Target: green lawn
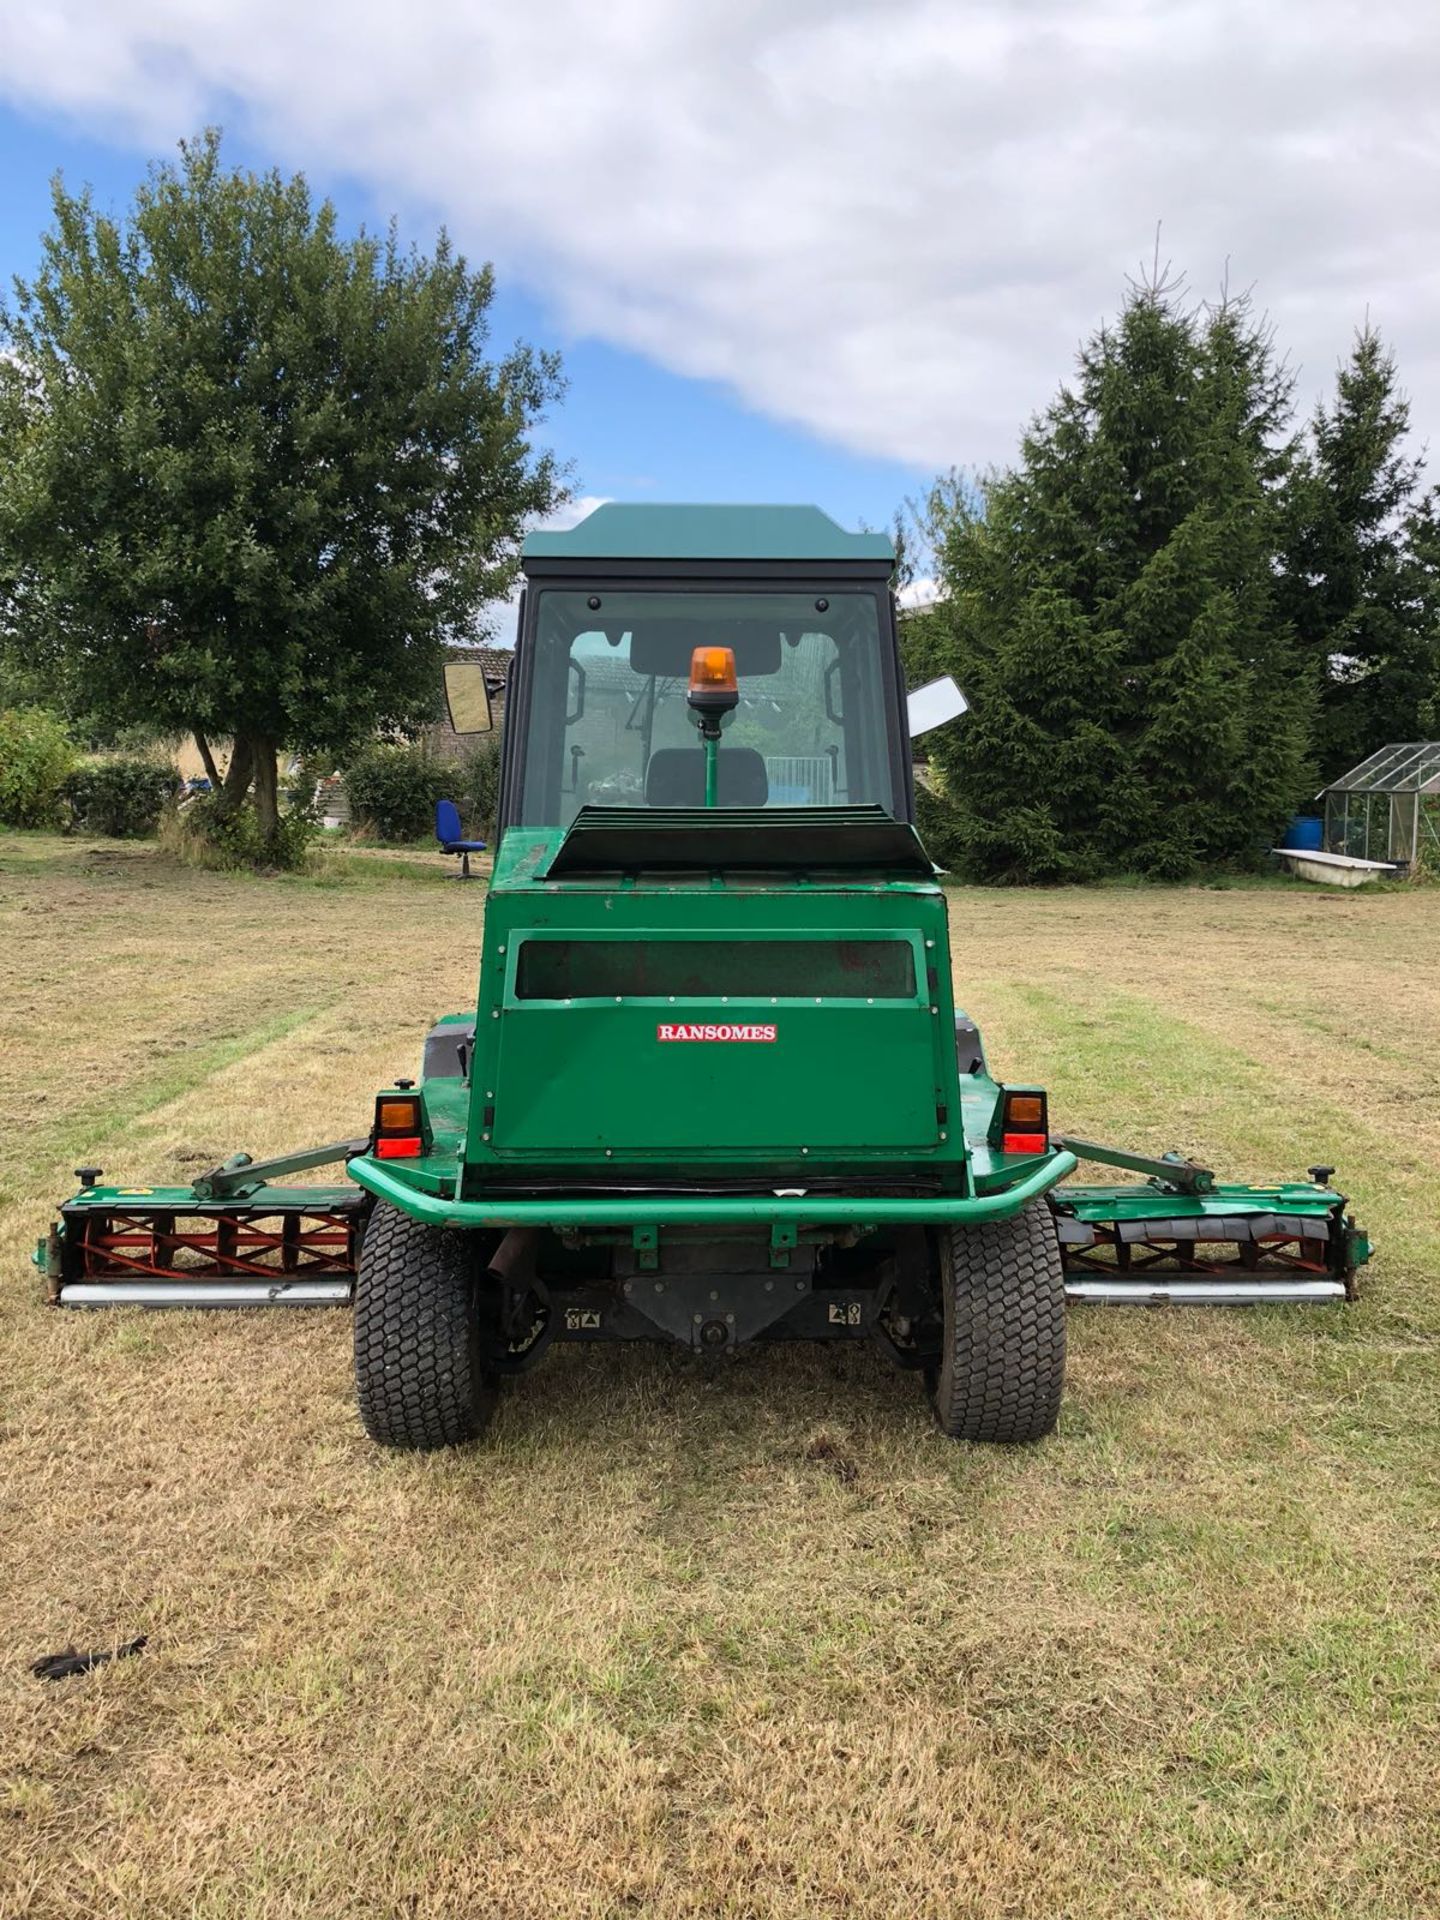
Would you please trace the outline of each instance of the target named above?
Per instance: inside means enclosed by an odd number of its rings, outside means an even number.
[[[49,1312],[26,1257],[82,1157],[138,1184],[183,1177],[243,1146],[254,1154],[364,1130],[374,1087],[414,1067],[426,1020],[471,1001],[482,891],[433,883],[439,856],[357,859],[318,879],[251,880],[183,871],[143,848],[0,836],[0,1500],[0,1916],[809,1916],[1411,1920],[1440,1911],[1440,1497],[1440,892],[1176,889],[955,893],[952,912],[959,989],[1001,1070],[1049,1084],[1056,1123],[1079,1134],[1192,1152],[1232,1177],[1270,1180],[1332,1161],[1380,1249],[1352,1309],[1073,1314],[1070,1386],[1058,1436],[1020,1453],[954,1447],[933,1429],[916,1386],[864,1350],[746,1351],[715,1371],[666,1350],[563,1349],[513,1390],[486,1445],[453,1457],[386,1457],[363,1440],[352,1409],[345,1313],[148,1316]],[[149,1634],[142,1657],[58,1686],[29,1677],[35,1654]]]

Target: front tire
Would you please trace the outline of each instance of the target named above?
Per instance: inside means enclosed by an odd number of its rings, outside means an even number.
[[[367,1434],[380,1445],[427,1451],[462,1444],[477,1437],[491,1420],[497,1396],[497,1377],[483,1365],[477,1292],[465,1234],[421,1225],[383,1201],[375,1206],[365,1233],[358,1265],[354,1314],[354,1365],[359,1413]]]
[[[1042,1199],[1011,1220],[942,1229],[938,1235],[943,1303],[943,1339],[940,1363],[930,1379],[932,1403],[939,1426],[949,1437],[1006,1444],[1034,1442],[1054,1430],[1058,1418],[1065,1371],[1065,1301],[1061,1255],[1049,1209]]]

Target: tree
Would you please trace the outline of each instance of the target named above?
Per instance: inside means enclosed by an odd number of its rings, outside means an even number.
[[[52,676],[47,670],[44,612],[33,569],[22,560],[0,516],[0,708],[54,704]],[[0,353],[0,463],[13,466],[22,456],[25,439],[33,432],[36,396],[21,367]]]
[[[1075,880],[1123,867],[1175,878],[1203,861],[1246,860],[1276,832],[1305,786],[1311,702],[1290,634],[1274,603],[1279,498],[1288,467],[1289,377],[1245,300],[1225,299],[1212,309],[1183,308],[1178,289],[1159,276],[1132,289],[1119,319],[1083,347],[1074,388],[1065,388],[1025,436],[1016,470],[988,476],[970,499],[950,485],[937,544],[943,596],[923,635],[928,667],[951,670],[972,700],[972,713],[933,747],[948,797],[949,850],[980,878]]]
[[[264,843],[278,842],[277,749],[341,753],[380,727],[413,728],[435,712],[444,642],[476,633],[482,607],[508,591],[523,525],[565,498],[554,460],[530,445],[532,427],[562,388],[557,357],[520,344],[495,362],[484,358],[493,285],[489,267],[472,271],[441,232],[431,258],[401,247],[396,235],[341,237],[332,205],[313,205],[304,178],[226,170],[215,130],[180,146],[179,163],[154,167],[120,223],[57,180],[40,269],[1,316],[6,457],[0,483],[0,550],[12,555],[11,573],[41,583],[56,666],[115,718],[234,742],[221,807],[234,810],[252,787]]]
[[[1389,718],[1392,726],[1396,717],[1412,718],[1409,730],[1389,737],[1432,741],[1440,737],[1440,489],[1433,489],[1411,510],[1405,525],[1414,596],[1414,619],[1409,653],[1414,670],[1412,686],[1405,690]],[[1394,688],[1397,675],[1388,674],[1379,681],[1379,689]]]
[[[1431,507],[1417,497],[1423,462],[1404,451],[1411,410],[1398,385],[1395,359],[1369,322],[1357,333],[1350,361],[1339,369],[1333,402],[1317,406],[1292,488],[1283,601],[1319,689],[1318,759],[1325,778],[1337,777],[1386,743],[1426,737],[1440,682],[1440,607],[1432,565]]]

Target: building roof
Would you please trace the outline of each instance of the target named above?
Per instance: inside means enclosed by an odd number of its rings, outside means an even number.
[[[1411,792],[1440,793],[1440,742],[1393,744],[1380,749],[1341,778],[1330,783],[1324,791]]]
[[[522,559],[629,559],[649,561],[796,561],[807,562],[866,561],[894,563],[894,548],[887,534],[847,532],[817,507],[794,505],[633,504],[610,502],[597,508],[568,531],[538,531],[525,538]]]
[[[447,647],[445,656],[450,660],[479,663],[484,670],[486,681],[492,693],[503,688],[514,665],[515,657],[513,649],[490,647],[477,647],[454,644]]]

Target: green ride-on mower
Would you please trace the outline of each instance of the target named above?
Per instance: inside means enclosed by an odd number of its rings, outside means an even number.
[[[949,681],[905,694],[887,538],[845,533],[816,509],[605,506],[569,532],[532,534],[506,713],[499,829],[483,927],[477,1009],[444,1017],[426,1036],[420,1073],[379,1092],[369,1135],[262,1164],[239,1155],[185,1189],[108,1187],[91,1167],[39,1253],[60,1306],[353,1303],[356,1382],[364,1427],[380,1443],[427,1449],[471,1440],[487,1424],[501,1380],[535,1365],[554,1341],[664,1340],[714,1355],[755,1340],[863,1340],[922,1376],[945,1434],[1000,1443],[1038,1440],[1056,1424],[1065,1367],[1065,1301],[1289,1302],[1345,1299],[1369,1250],[1322,1167],[1306,1182],[1261,1189],[1223,1185],[1192,1160],[1127,1153],[1053,1133],[1044,1090],[993,1079],[975,1026],[955,1003],[945,896],[914,828],[911,734],[962,714],[965,700]],[[446,672],[452,719],[462,734],[490,725],[482,670],[460,662]],[[1062,1185],[1083,1158],[1144,1176],[1117,1186]],[[344,1160],[346,1179],[324,1188],[283,1184],[305,1169]]]

